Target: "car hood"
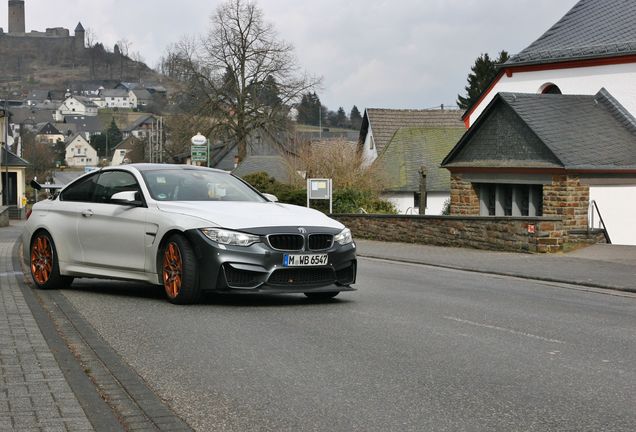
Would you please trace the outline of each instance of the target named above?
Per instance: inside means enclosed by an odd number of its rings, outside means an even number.
[[[202,223],[201,227],[206,226],[216,226],[238,230],[242,229],[277,226],[317,226],[341,229],[345,226],[316,210],[293,205],[269,202],[231,202],[215,201],[183,202],[176,201],[172,202],[158,202],[157,207],[164,212],[185,215],[201,219]]]

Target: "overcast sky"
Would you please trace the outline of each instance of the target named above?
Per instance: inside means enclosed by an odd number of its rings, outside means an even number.
[[[323,78],[322,88],[317,90],[322,102],[332,111],[343,105],[347,114],[355,103],[361,111],[368,107],[397,108],[428,108],[442,104],[455,105],[457,94],[463,93],[467,75],[475,59],[484,51],[494,56],[502,49],[515,54],[531,43],[559,19],[575,4],[577,0],[328,0],[316,1],[286,0],[257,0],[267,19],[274,24],[281,38],[293,44],[299,64],[309,73]],[[186,36],[203,34],[209,28],[209,17],[222,0],[59,0],[26,0],[26,30],[43,30],[47,27],[67,27],[73,32],[78,21],[93,32],[104,45],[112,47],[117,40],[126,39],[132,43],[130,50],[139,52],[149,66],[154,67],[168,45]],[[0,14],[1,26],[7,31],[7,0]]]

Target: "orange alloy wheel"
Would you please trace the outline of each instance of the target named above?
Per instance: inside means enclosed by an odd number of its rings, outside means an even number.
[[[177,297],[180,291],[182,282],[183,265],[179,248],[176,243],[172,242],[167,245],[164,253],[163,264],[163,282],[165,290],[168,296],[173,299]]]
[[[33,243],[31,250],[31,271],[36,282],[41,285],[45,284],[49,279],[52,271],[53,263],[52,247],[47,236],[42,235],[37,237]]]

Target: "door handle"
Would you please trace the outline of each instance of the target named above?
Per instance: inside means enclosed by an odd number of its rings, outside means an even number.
[[[83,217],[90,217],[95,213],[92,210],[88,209],[81,212],[81,213]]]

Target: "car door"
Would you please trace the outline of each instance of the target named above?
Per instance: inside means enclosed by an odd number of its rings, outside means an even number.
[[[83,255],[84,264],[94,267],[100,267],[115,270],[119,269],[127,271],[143,272],[145,263],[145,249],[144,245],[145,227],[147,208],[143,206],[123,205],[111,201],[112,195],[118,192],[135,190],[141,195],[141,190],[135,178],[129,171],[109,170],[100,173],[97,179],[92,202],[86,205],[81,212],[81,217],[78,223],[78,233]]]
[[[43,213],[43,217],[47,219],[46,224],[54,239],[58,253],[60,261],[73,264],[81,264],[83,260],[83,254],[79,239],[78,230],[78,223],[81,217],[81,213],[92,201],[97,178],[97,174],[92,174],[76,181],[62,191],[59,198],[53,202],[48,212]]]

